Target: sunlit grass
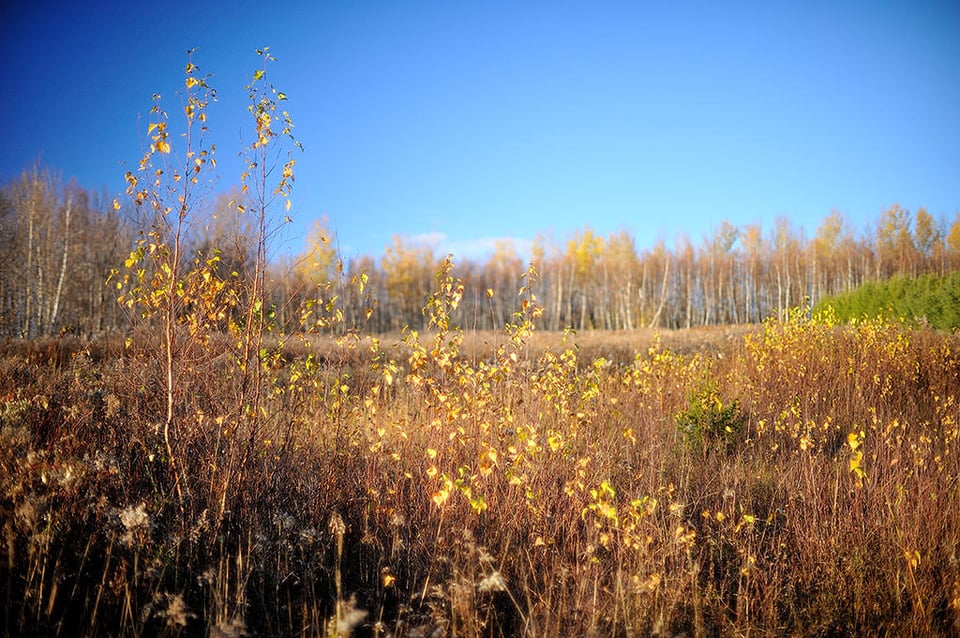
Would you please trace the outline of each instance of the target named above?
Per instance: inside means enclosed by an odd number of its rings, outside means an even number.
[[[184,364],[175,442],[187,482],[178,491],[162,434],[166,397],[154,359],[157,349],[142,335],[132,344],[6,345],[0,367],[0,500],[4,533],[4,634],[119,634],[484,636],[489,635],[946,635],[960,631],[960,403],[960,337],[878,320],[845,325],[798,310],[789,318],[683,345],[683,334],[621,333],[605,353],[603,335],[539,334],[537,298],[524,288],[514,321],[501,332],[466,336],[448,321],[459,300],[459,284],[444,271],[426,310],[431,329],[388,336],[349,335],[266,341],[263,412],[252,415],[236,404],[241,378],[230,358],[215,353]]]

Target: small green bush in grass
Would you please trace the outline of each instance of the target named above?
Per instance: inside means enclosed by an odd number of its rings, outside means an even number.
[[[686,444],[693,450],[706,453],[712,450],[723,452],[728,450],[742,428],[745,421],[738,399],[725,403],[721,396],[716,382],[704,379],[690,396],[685,410],[676,415],[676,425],[683,436]]]

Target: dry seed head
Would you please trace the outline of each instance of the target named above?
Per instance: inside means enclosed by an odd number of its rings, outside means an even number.
[[[236,638],[248,635],[245,622],[242,618],[236,617],[227,621],[222,621],[213,627],[210,632],[211,638]]]
[[[482,547],[478,547],[478,557],[481,563],[490,564],[494,563],[494,558]]]
[[[191,542],[195,543],[199,542],[202,533],[206,531],[209,527],[208,510],[205,508],[199,516],[196,522],[192,527],[189,533],[189,537]]]
[[[483,578],[478,584],[478,591],[483,592],[488,592],[507,591],[506,583],[499,571],[494,570],[491,574]]]
[[[167,607],[157,613],[158,616],[166,619],[166,625],[169,627],[185,627],[189,619],[196,616],[189,611],[180,594],[167,594]]]
[[[141,531],[146,531],[149,525],[149,516],[145,510],[145,503],[141,502],[136,507],[130,506],[122,510],[118,514],[118,518],[123,525],[126,531],[121,537],[121,541],[128,545],[132,545],[136,534]]]
[[[338,609],[335,625],[337,636],[349,636],[352,632],[366,617],[368,613],[367,611],[356,607],[356,601],[355,596],[351,596],[349,600],[345,601],[338,601],[337,605]]]
[[[328,523],[328,528],[331,534],[337,536],[343,536],[346,531],[346,526],[341,516],[335,511],[331,516]]]

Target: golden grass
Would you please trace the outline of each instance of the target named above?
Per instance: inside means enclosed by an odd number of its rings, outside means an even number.
[[[239,379],[227,356],[183,365],[174,447],[187,476],[179,494],[162,439],[164,393],[149,342],[126,348],[74,343],[63,357],[46,344],[5,344],[0,369],[0,509],[5,537],[3,634],[119,634],[485,636],[638,635],[956,635],[960,630],[960,436],[960,337],[876,321],[846,327],[800,314],[761,326],[670,332],[540,334],[524,316],[500,333],[463,334],[442,324],[426,334],[273,342],[262,415],[235,404]]]

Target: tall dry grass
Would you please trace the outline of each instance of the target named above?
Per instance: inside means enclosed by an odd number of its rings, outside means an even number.
[[[527,290],[514,322],[498,334],[463,335],[447,319],[458,301],[456,281],[442,275],[427,308],[431,331],[382,337],[360,335],[267,342],[260,413],[251,414],[229,344],[183,360],[171,465],[162,433],[166,407],[159,345],[145,332],[125,346],[5,344],[0,365],[0,519],[3,525],[3,633],[61,635],[301,635],[460,636],[957,635],[960,631],[960,444],[960,337],[872,320],[848,327],[798,312],[789,319],[684,345],[680,333],[624,335],[604,354],[603,335],[541,335],[533,329],[539,307]]]

